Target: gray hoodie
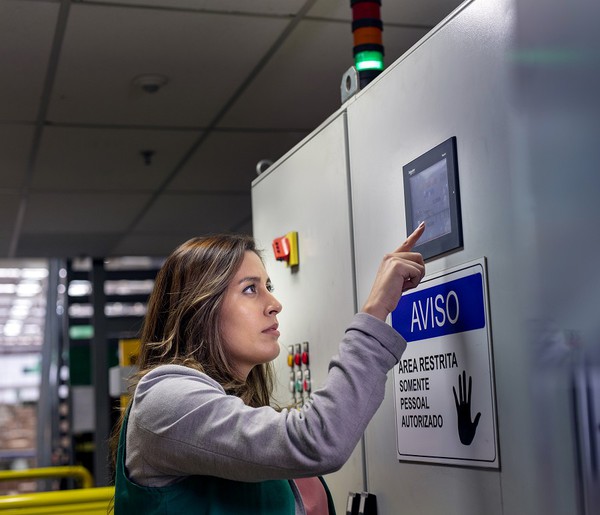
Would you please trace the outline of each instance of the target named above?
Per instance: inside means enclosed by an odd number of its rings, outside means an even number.
[[[130,479],[141,485],[155,487],[168,485],[188,475],[207,475],[247,482],[315,476],[335,472],[347,461],[369,422],[383,400],[387,373],[398,361],[407,346],[405,340],[389,325],[365,313],[355,315],[339,347],[339,353],[331,360],[325,385],[312,393],[309,403],[301,409],[277,411],[270,407],[253,408],[246,405],[237,397],[226,394],[221,386],[207,375],[184,366],[165,365],[155,368],[141,379],[135,392],[126,434],[126,465]]]

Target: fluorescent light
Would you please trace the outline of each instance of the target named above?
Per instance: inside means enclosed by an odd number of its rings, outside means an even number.
[[[5,336],[16,336],[20,335],[22,327],[22,322],[15,320],[10,320],[4,325],[3,332]]]
[[[15,319],[26,319],[29,314],[29,307],[25,306],[19,306],[13,305],[13,306],[10,311],[10,316]]]
[[[74,297],[85,296],[91,294],[92,290],[90,281],[76,280],[70,282],[68,289],[68,296]]]
[[[21,277],[27,279],[45,279],[48,275],[48,270],[44,268],[26,268],[21,270]]]
[[[20,297],[29,297],[34,296],[40,293],[42,289],[41,285],[37,282],[22,282],[17,285],[16,291],[16,295]]]

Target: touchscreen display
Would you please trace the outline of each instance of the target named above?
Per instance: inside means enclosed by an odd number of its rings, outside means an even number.
[[[450,233],[452,229],[451,224],[448,172],[446,159],[442,159],[434,164],[409,177],[410,191],[412,202],[412,211],[413,231],[422,221],[426,221],[426,230],[418,243],[422,244]]]

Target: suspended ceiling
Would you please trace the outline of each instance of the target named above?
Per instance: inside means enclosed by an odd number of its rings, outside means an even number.
[[[0,219],[0,258],[31,258],[138,255],[159,256],[168,254],[177,244],[196,234],[221,231],[252,232],[250,189],[259,159],[277,160],[339,107],[341,75],[353,64],[350,0],[0,0]],[[397,59],[462,2],[458,0],[382,0],[386,65]],[[146,74],[165,76],[168,82],[155,93],[146,93],[135,81]]]

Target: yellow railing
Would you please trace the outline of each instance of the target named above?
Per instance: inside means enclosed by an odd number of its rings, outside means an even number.
[[[13,495],[0,496],[0,515],[106,515],[110,501],[114,496],[114,487],[103,487],[93,488],[93,479],[86,467],[76,466],[59,466],[15,471],[0,471],[0,481],[15,480],[32,480],[65,477],[77,478],[83,488],[57,491],[28,493]]]
[[[36,468],[13,471],[0,471],[0,481],[17,480],[29,480],[53,478],[64,477],[71,477],[79,479],[82,488],[90,488],[94,486],[93,478],[89,471],[84,467],[80,466],[57,466],[55,467],[50,467]]]
[[[114,487],[98,487],[96,488],[89,488],[49,492],[45,492],[7,496],[0,496],[0,514],[6,515],[107,515],[109,503],[114,495]]]

